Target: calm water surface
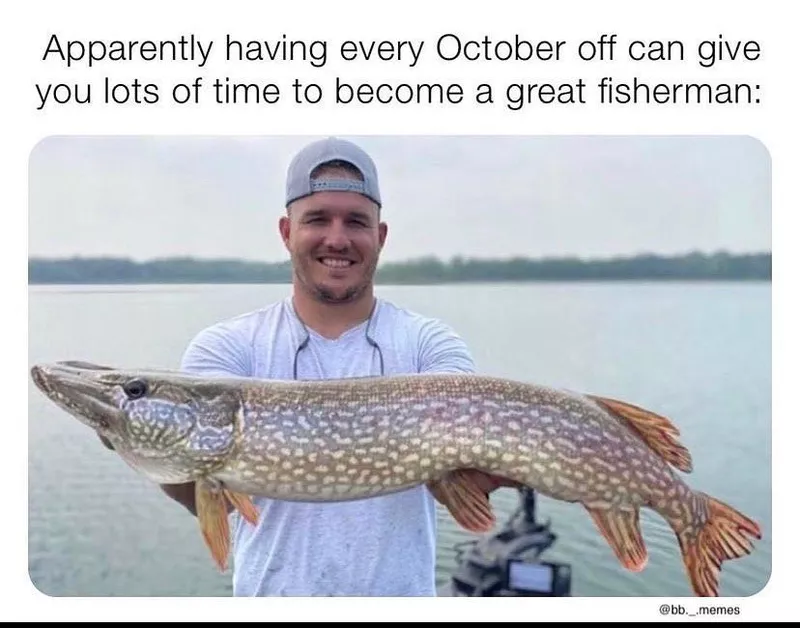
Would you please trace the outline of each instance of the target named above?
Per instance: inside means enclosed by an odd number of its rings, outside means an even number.
[[[730,503],[761,523],[765,534],[752,556],[724,564],[721,595],[735,596],[756,594],[769,580],[771,561],[771,289],[769,284],[525,284],[379,288],[379,294],[404,306],[448,321],[467,341],[482,372],[626,399],[670,416],[681,429],[681,438],[694,455],[695,471],[686,479],[694,486]],[[201,540],[195,519],[103,447],[93,433],[58,409],[29,385],[29,565],[32,582],[46,594],[76,596],[229,596],[230,575],[217,573]],[[78,359],[123,366],[175,367],[188,340],[204,326],[286,296],[287,286],[171,286],[55,287],[30,287],[29,362]],[[559,538],[548,557],[573,564],[573,593],[577,596],[690,596],[675,536],[660,517],[649,511],[642,512],[642,529],[651,557],[644,573],[629,574],[619,564],[581,506],[540,498],[539,515],[551,521]],[[443,584],[454,564],[454,544],[474,537],[455,527],[448,515],[440,509],[438,579]],[[494,493],[492,501],[502,521],[517,507],[517,492],[506,489]]]

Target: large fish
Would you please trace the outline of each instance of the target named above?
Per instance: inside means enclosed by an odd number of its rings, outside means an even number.
[[[321,502],[371,498],[425,484],[462,527],[474,531],[487,531],[495,521],[486,490],[487,484],[530,487],[543,495],[583,505],[623,566],[632,571],[642,571],[648,560],[639,522],[640,509],[649,508],[661,515],[675,532],[692,590],[699,596],[718,596],[721,562],[750,554],[761,532],[758,524],[728,505],[686,484],[676,472],[691,472],[691,455],[678,439],[679,432],[668,419],[623,401],[475,374],[429,374],[319,381],[269,381],[247,378],[205,378],[176,372],[116,369],[80,362],[35,365],[30,373],[37,386],[56,404],[99,433],[132,468],[158,484],[196,482],[196,509],[203,537],[220,569],[226,568],[229,546],[227,514],[234,507],[251,524],[259,517],[250,496]]]

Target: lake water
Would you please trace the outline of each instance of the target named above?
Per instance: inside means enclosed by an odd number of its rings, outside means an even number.
[[[447,320],[466,339],[482,372],[625,399],[671,417],[681,430],[681,438],[693,454],[695,469],[687,478],[691,485],[735,506],[762,524],[764,536],[751,556],[724,564],[720,586],[723,597],[756,594],[769,580],[771,562],[771,286],[767,284],[684,283],[532,284],[379,287],[378,294],[406,307]],[[231,593],[230,575],[217,572],[200,537],[196,520],[102,446],[94,434],[48,401],[29,384],[29,564],[32,581],[44,593],[63,596],[225,596]],[[254,309],[288,294],[288,286],[30,286],[29,362],[77,359],[122,366],[175,367],[187,342],[201,328],[224,317]],[[538,515],[551,521],[559,540],[546,556],[572,564],[574,596],[685,596],[691,594],[674,535],[661,518],[650,511],[642,512],[642,527],[650,558],[646,570],[638,575],[624,571],[582,507],[540,497]],[[437,578],[443,584],[454,565],[455,544],[474,537],[457,528],[441,509]],[[517,492],[503,488],[491,499],[502,521],[517,507]]]

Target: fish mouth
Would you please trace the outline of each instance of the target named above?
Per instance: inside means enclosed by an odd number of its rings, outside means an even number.
[[[31,375],[32,379],[38,388],[45,394],[49,396],[51,391],[48,380],[44,373],[44,367],[35,364],[31,369]]]
[[[104,431],[108,430],[114,422],[120,418],[122,412],[114,405],[112,391],[114,386],[97,378],[103,373],[110,371],[110,367],[77,361],[66,361],[49,364],[37,364],[30,369],[31,377],[36,386],[52,401],[93,429]]]

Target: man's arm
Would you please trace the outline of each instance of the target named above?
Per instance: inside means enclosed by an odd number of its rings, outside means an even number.
[[[424,325],[420,339],[420,372],[427,373],[475,373],[476,365],[466,343],[452,328],[440,321],[432,320]],[[470,481],[487,495],[498,488],[505,486],[515,486],[517,484],[503,478],[474,470],[468,470],[460,476],[462,480]],[[428,487],[435,499],[441,503],[445,504],[445,498],[437,483],[430,483]]]
[[[420,336],[419,357],[419,369],[421,373],[473,373],[476,369],[475,363],[466,343],[451,327],[438,320],[433,319],[428,321],[423,325]]]

